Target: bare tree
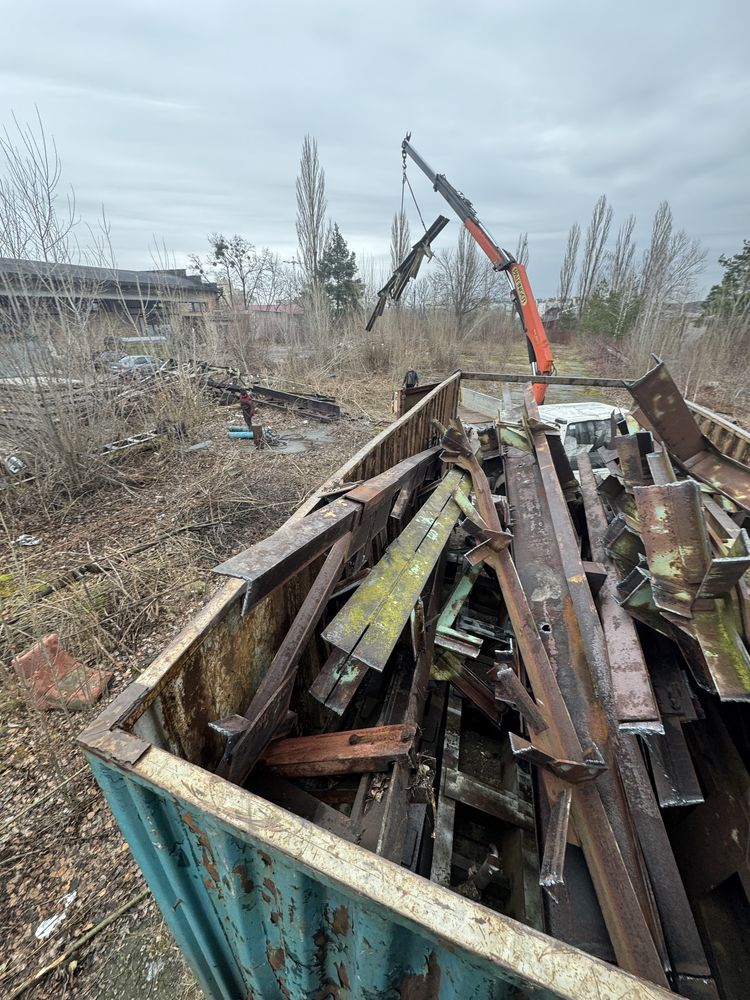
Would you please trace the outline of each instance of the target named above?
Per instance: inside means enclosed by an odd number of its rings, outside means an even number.
[[[663,201],[658,207],[653,220],[650,246],[644,255],[641,273],[640,292],[643,302],[640,325],[642,329],[656,322],[665,305],[683,301],[689,292],[697,275],[702,271],[706,254],[697,241],[690,239],[684,230],[674,231],[672,213],[668,201]]]
[[[565,253],[560,272],[558,295],[561,313],[570,299],[577,266],[577,258],[580,239],[580,227],[578,223],[574,223],[569,230]]]
[[[664,200],[658,207],[653,219],[650,243],[643,257],[638,292],[640,300],[638,316],[634,333],[634,345],[643,362],[651,352],[661,353],[675,335],[680,337],[684,323],[676,309],[686,301],[696,278],[704,267],[705,253],[697,241],[690,239],[684,230],[674,231],[672,212],[668,202]]]
[[[391,266],[393,272],[406,257],[411,247],[410,227],[405,213],[402,208],[399,212],[394,213],[391,229],[391,242],[390,246]]]
[[[72,190],[68,192],[64,208],[60,206],[61,165],[54,140],[48,137],[38,112],[35,126],[20,123],[13,115],[13,128],[5,127],[0,134],[0,256],[42,260],[46,262],[70,261],[74,245],[72,233],[76,225],[75,202]]]
[[[325,173],[319,162],[316,138],[306,134],[303,142],[299,174],[296,181],[297,214],[296,227],[301,259],[306,281],[312,285],[317,284],[320,260],[326,244],[326,227],[325,218],[327,206],[325,191]]]
[[[519,235],[515,255],[516,261],[527,268],[529,259],[528,240],[528,232],[524,232]]]
[[[632,286],[633,268],[635,245],[632,238],[636,222],[636,216],[632,214],[622,223],[618,231],[615,247],[610,260],[608,282],[609,288],[612,293],[621,294]]]
[[[204,260],[197,255],[190,255],[191,263],[202,275],[220,277],[226,285],[231,305],[246,308],[251,304],[261,301],[268,302],[268,289],[270,280],[277,270],[275,259],[270,250],[266,248],[259,251],[255,246],[243,237],[236,234],[228,238],[221,234],[215,233],[208,236],[211,252]]]
[[[463,331],[469,319],[482,305],[487,304],[492,292],[497,292],[500,287],[496,274],[480,255],[475,242],[463,226],[460,231],[456,249],[452,251],[440,251],[435,256],[439,267],[432,280],[434,293],[437,303],[448,309],[454,316],[458,334]]]
[[[591,295],[598,283],[602,267],[605,261],[605,250],[612,219],[612,208],[608,205],[606,195],[602,194],[595,204],[587,231],[584,245],[578,289],[579,302],[578,307],[578,315],[582,314]]]

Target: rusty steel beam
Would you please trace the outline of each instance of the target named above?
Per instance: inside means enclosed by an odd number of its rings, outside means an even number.
[[[689,479],[661,486],[636,487],[634,495],[639,514],[641,539],[644,545],[652,583],[654,602],[661,609],[688,618],[708,568],[709,560],[709,547],[708,534],[702,513],[700,488],[694,480]]]
[[[506,544],[500,537],[503,533],[488,481],[460,424],[454,421],[444,438],[445,458],[471,473],[479,515],[487,526],[487,539],[483,544],[483,558],[495,571],[536,701],[549,728],[534,735],[537,747],[556,758],[585,764],[577,734],[562,696],[531,610]],[[660,955],[655,943],[651,926],[641,906],[641,894],[636,888],[624,860],[596,781],[590,781],[574,787],[572,805],[573,822],[583,849],[619,965],[660,985],[668,985]],[[560,786],[551,789],[555,795]]]
[[[412,749],[417,729],[416,725],[389,725],[273,740],[263,753],[262,760],[266,768],[286,778],[295,778],[336,775],[387,770],[390,764],[408,756]]]
[[[634,732],[663,732],[663,726],[647,666],[633,620],[617,599],[617,585],[620,581],[619,573],[608,557],[605,542],[609,526],[597,488],[589,455],[581,455],[578,462],[582,494],[592,556],[609,567],[607,577],[598,595],[598,605],[606,640],[612,679],[615,713],[620,728]]]
[[[501,663],[496,666],[495,681],[495,698],[513,707],[522,717],[528,726],[536,732],[544,731],[547,725],[538,707],[515,672],[512,667]]]
[[[259,401],[278,408],[296,410],[306,415],[327,421],[338,420],[341,416],[341,407],[332,397],[322,397],[310,394],[296,393],[276,389],[258,384],[254,384],[251,388],[252,395]]]
[[[461,371],[461,380],[489,381],[522,384],[528,383],[537,384],[575,386],[589,386],[628,389],[631,381],[623,379],[560,375],[534,375],[514,373],[501,373],[465,371]]]
[[[248,583],[243,606],[243,613],[328,550],[335,541],[348,534],[358,521],[361,511],[359,506],[344,499],[338,499],[318,511],[314,512],[296,525],[287,523],[271,535],[246,550],[215,567],[214,572],[244,580]]]
[[[699,977],[704,981],[706,997],[717,996],[706,957],[640,748],[634,737],[623,734],[620,739],[618,761],[631,812],[654,892],[672,966],[679,975]],[[612,573],[599,596],[599,605],[610,655],[616,704],[622,730],[630,729],[629,720],[637,718],[641,727],[662,717],[642,649],[630,617],[617,600],[617,572],[611,565]],[[605,540],[608,532],[606,516],[596,485],[589,456],[579,456],[579,471],[592,557],[606,560]],[[633,638],[636,645],[627,644],[624,651],[619,640],[623,632]],[[662,464],[660,468],[667,471],[670,466]],[[667,452],[661,452],[668,462]]]
[[[444,549],[428,581],[426,601],[420,596],[411,615],[414,668],[403,723],[408,728],[412,728],[419,734],[415,741],[415,748],[419,748],[427,698],[431,667],[434,656],[436,630],[446,559],[446,554]],[[376,853],[398,863],[402,860],[409,820],[410,788],[414,783],[416,759],[400,759],[394,765],[389,786],[385,796],[382,822],[375,846]],[[420,837],[427,810],[418,809],[417,823]]]
[[[540,425],[532,426],[538,419],[538,409],[530,391],[525,392],[525,406],[552,525],[573,607],[580,624],[581,637],[594,684],[596,694],[607,721],[611,724],[616,719],[610,669],[604,635],[582,562],[579,543],[570,515],[545,430]]]
[[[335,540],[356,527],[356,532],[352,541],[351,554],[355,553],[386,525],[392,501],[403,487],[413,489],[423,481],[432,464],[436,462],[439,449],[431,448],[408,458],[377,476],[346,488],[346,497],[340,497],[300,519],[287,522],[273,534],[215,567],[214,572],[245,580],[248,584],[243,607],[243,613],[300,570],[327,551]]]
[[[570,811],[572,800],[572,792],[570,788],[564,788],[559,793],[552,807],[545,839],[539,882],[553,898],[556,888],[564,884],[563,870],[567,843]]]

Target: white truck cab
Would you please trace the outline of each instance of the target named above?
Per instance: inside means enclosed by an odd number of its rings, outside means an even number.
[[[545,423],[558,425],[565,450],[573,469],[577,469],[578,455],[590,452],[593,467],[603,467],[603,463],[597,452],[599,448],[609,443],[611,436],[611,418],[614,413],[616,419],[620,420],[627,416],[627,412],[613,405],[597,402],[581,402],[568,404],[547,404],[539,406],[540,417]]]

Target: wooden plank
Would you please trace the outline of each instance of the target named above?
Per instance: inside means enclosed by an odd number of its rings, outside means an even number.
[[[271,743],[263,756],[263,763],[268,769],[285,777],[306,777],[382,771],[395,761],[406,758],[411,751],[417,727],[413,725],[391,725],[278,740]]]

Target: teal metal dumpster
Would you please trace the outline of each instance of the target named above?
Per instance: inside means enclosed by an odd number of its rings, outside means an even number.
[[[431,882],[274,805],[210,772],[219,745],[207,722],[237,711],[252,695],[314,578],[313,564],[271,592],[243,616],[244,583],[229,580],[139,678],[79,737],[97,780],[175,938],[206,996],[215,1000],[255,998],[297,1000],[409,998],[496,1000],[525,997],[612,1000],[657,1000],[668,993]],[[331,481],[338,483],[369,477],[434,443],[433,418],[445,424],[456,412],[460,377],[457,373],[440,385],[341,469]],[[313,673],[317,665],[312,659],[299,669]]]

